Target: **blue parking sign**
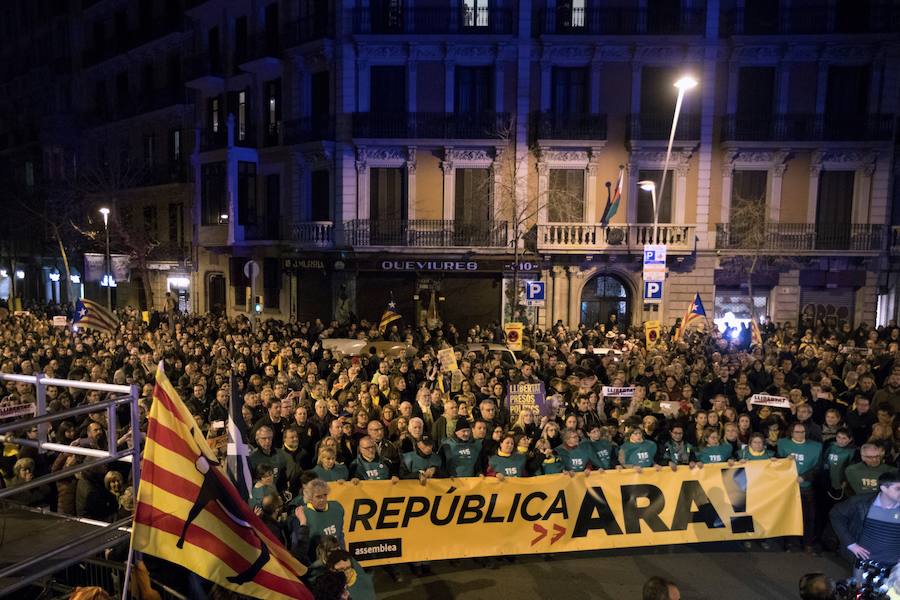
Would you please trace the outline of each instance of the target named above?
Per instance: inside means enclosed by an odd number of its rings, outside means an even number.
[[[545,282],[541,281],[524,281],[525,289],[525,306],[543,306],[545,302]]]
[[[662,302],[663,290],[663,281],[644,281],[643,292],[643,299],[645,303],[656,304]]]

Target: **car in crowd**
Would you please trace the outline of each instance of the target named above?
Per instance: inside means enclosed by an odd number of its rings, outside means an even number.
[[[413,358],[417,353],[417,348],[410,344],[392,341],[370,341],[362,339],[344,338],[326,338],[321,341],[323,349],[341,353],[345,356],[360,356],[365,354],[374,355],[383,354],[389,357],[402,357]]]

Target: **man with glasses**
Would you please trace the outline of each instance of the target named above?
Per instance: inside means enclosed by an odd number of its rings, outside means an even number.
[[[273,443],[273,432],[271,428],[264,425],[257,429],[255,437],[257,448],[249,456],[250,470],[255,473],[260,465],[266,463],[272,467],[274,474],[275,486],[280,491],[285,490],[286,480],[290,458],[281,448],[276,448]]]
[[[896,472],[892,467],[883,463],[885,451],[883,447],[870,443],[865,443],[860,449],[861,462],[848,466],[845,471],[845,477],[854,494],[858,495],[878,491],[878,480],[881,474],[885,473]]]
[[[877,481],[877,491],[858,495],[836,505],[830,513],[831,522],[843,548],[857,560],[873,561],[879,565],[889,567],[895,564],[900,556],[900,476],[895,471],[881,474]],[[853,574],[858,577],[858,570]]]
[[[385,428],[383,423],[378,420],[371,420],[367,427],[367,434],[374,441],[378,455],[382,460],[386,461],[396,469],[399,465],[400,461],[400,455],[397,446],[385,438]]]

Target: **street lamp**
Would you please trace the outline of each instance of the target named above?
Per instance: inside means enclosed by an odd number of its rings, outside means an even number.
[[[672,125],[669,138],[665,157],[664,166],[659,187],[659,197],[663,198],[664,189],[666,176],[669,164],[679,116],[681,109],[685,93],[698,85],[698,81],[690,75],[684,75],[673,84],[678,90]],[[656,225],[654,227],[654,244],[658,243]]]
[[[109,243],[109,239],[108,218],[110,213],[110,209],[106,207],[101,207],[99,211],[103,216],[105,235],[105,244],[106,248],[105,257],[105,273],[107,292],[107,309],[111,311],[111,290],[112,286],[111,261]]]
[[[654,182],[649,180],[638,181],[639,188],[645,191],[650,192],[652,201],[654,219],[653,226],[653,238],[655,244],[657,239],[658,215],[658,207],[656,191],[656,186]]]

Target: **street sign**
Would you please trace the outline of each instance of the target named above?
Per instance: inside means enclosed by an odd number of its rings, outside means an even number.
[[[256,279],[259,275],[260,269],[258,262],[250,260],[245,263],[243,271],[245,275],[248,279],[252,281]]]
[[[646,283],[648,281],[661,282],[665,280],[666,268],[666,245],[648,244],[644,246],[643,259],[643,278]]]
[[[645,280],[643,287],[643,297],[644,303],[653,304],[657,304],[662,302],[663,290],[663,281],[649,281]]]
[[[525,306],[543,307],[545,304],[545,282],[541,281],[525,281]]]
[[[504,331],[506,338],[506,343],[509,349],[513,351],[521,351],[523,347],[522,345],[523,329],[523,323],[519,322],[511,322],[504,325]]]

